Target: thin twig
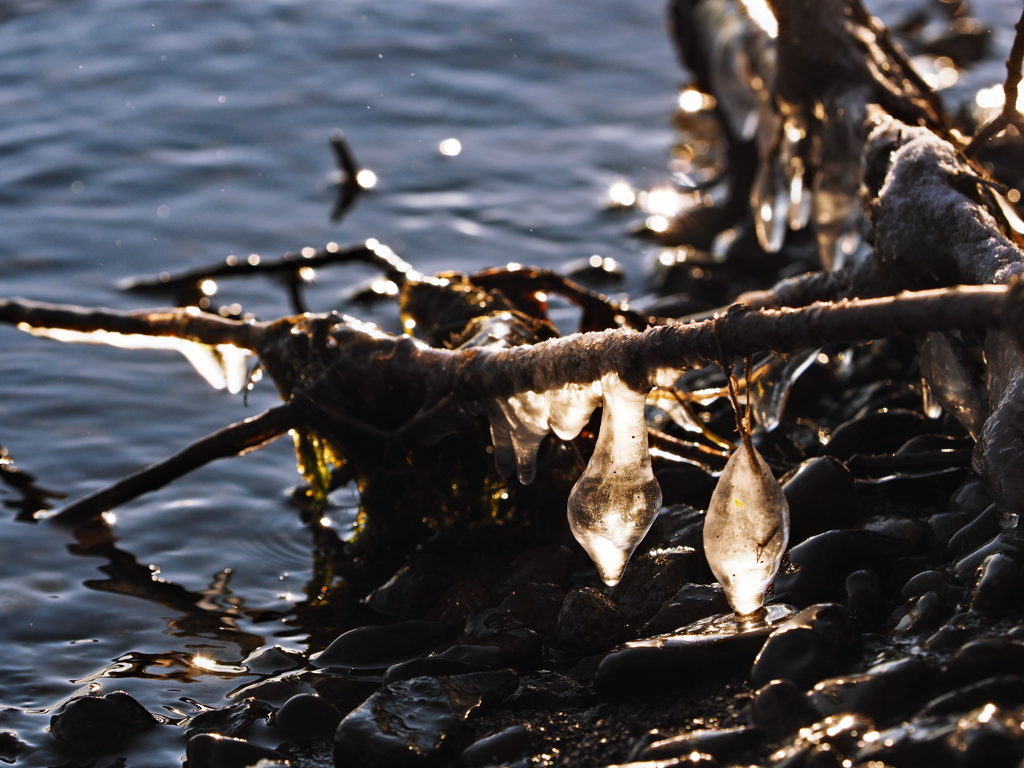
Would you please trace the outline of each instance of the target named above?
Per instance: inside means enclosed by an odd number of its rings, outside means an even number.
[[[143,469],[62,508],[53,517],[58,523],[77,525],[96,517],[104,512],[144,494],[158,489],[187,473],[217,459],[243,454],[276,439],[299,425],[301,420],[296,409],[289,404],[284,404],[251,418],[228,426],[193,443],[181,451],[164,460]]]
[[[1024,63],[1024,8],[1015,26],[1015,38],[1006,62],[1006,78],[1003,86],[1004,102],[1000,114],[977,132],[963,152],[968,156],[973,156],[986,141],[1013,124],[1024,135],[1024,117],[1017,107],[1019,85],[1024,75],[1021,68]]]

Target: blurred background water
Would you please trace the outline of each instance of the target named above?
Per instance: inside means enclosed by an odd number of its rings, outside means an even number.
[[[683,73],[666,34],[662,2],[502,0],[337,0],[333,2],[205,0],[0,0],[0,295],[128,309],[153,305],[146,297],[118,291],[118,280],[219,262],[229,255],[274,257],[303,247],[379,238],[422,271],[479,269],[514,262],[556,268],[595,254],[619,260],[628,275],[622,291],[640,293],[653,247],[629,235],[635,216],[603,211],[603,196],[617,179],[644,188],[666,183],[671,115]],[[267,617],[289,610],[310,575],[310,536],[286,498],[297,477],[289,443],[282,440],[266,449],[203,469],[118,511],[117,546],[90,542],[52,525],[17,522],[9,508],[0,515],[0,730],[14,730],[29,746],[17,764],[44,766],[68,762],[44,731],[52,708],[84,691],[127,690],[152,712],[176,719],[227,703],[226,693],[255,678],[241,664],[247,654],[270,645],[305,651],[303,634]],[[51,343],[0,327],[0,442],[43,484],[76,498],[277,401],[268,381],[243,400],[211,389],[175,354]],[[380,179],[340,226],[330,223],[335,168],[327,136],[341,127],[359,161]],[[954,101],[1000,80],[1018,9],[1010,2],[974,4],[977,16],[995,29],[993,54],[952,89]],[[312,310],[344,310],[394,327],[394,310],[351,308],[345,291],[372,274],[358,267],[321,270],[308,296]],[[285,291],[268,278],[222,282],[220,298],[264,319],[288,313]],[[129,757],[132,768],[175,764],[185,743],[174,728]],[[111,591],[125,573],[150,569],[155,587],[136,597]],[[210,620],[204,623],[185,610],[190,594],[205,596]],[[870,9],[896,19],[910,4],[891,0]],[[462,143],[458,156],[444,156],[438,147],[448,137]],[[188,663],[197,654],[214,660],[206,671]]]

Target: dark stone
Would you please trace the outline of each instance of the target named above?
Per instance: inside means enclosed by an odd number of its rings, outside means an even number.
[[[819,602],[838,602],[846,597],[846,579],[853,572],[867,568],[880,573],[891,569],[891,565],[897,558],[910,552],[911,548],[904,542],[865,530],[833,530],[811,537],[789,551],[790,566],[778,574],[775,583],[776,600],[800,607]]]
[[[744,727],[734,727],[709,730],[697,730],[684,733],[654,742],[641,751],[638,759],[651,761],[669,758],[684,758],[695,752],[710,755],[721,761],[732,763],[749,751],[762,748],[765,744],[764,734],[756,728]]]
[[[159,722],[141,704],[125,692],[118,691],[102,696],[86,696],[73,699],[63,706],[50,720],[50,731],[54,738],[72,749],[86,753],[96,753],[117,749],[129,738],[152,728]]]
[[[856,417],[833,430],[828,445],[823,448],[823,454],[845,461],[855,454],[881,454],[894,453],[908,440],[927,431],[930,427],[930,421],[919,412],[898,408],[888,408]]]
[[[955,612],[955,606],[936,592],[928,592],[912,600],[909,606],[895,624],[892,631],[893,637],[901,639],[920,637],[935,631]]]
[[[929,517],[928,522],[928,529],[925,536],[925,549],[930,556],[938,558],[944,558],[948,556],[949,541],[971,519],[968,513],[957,511],[936,514]]]
[[[961,687],[940,696],[928,703],[914,716],[914,720],[937,716],[962,714],[990,703],[1001,708],[1014,708],[1024,705],[1024,677],[1017,675],[998,675],[967,686]]]
[[[186,735],[191,736],[202,733],[213,733],[229,737],[240,738],[246,734],[257,719],[266,719],[271,713],[271,706],[254,698],[245,698],[227,707],[203,711],[191,718],[186,729]]]
[[[948,545],[948,550],[951,555],[958,557],[972,551],[993,538],[1000,532],[1000,517],[999,512],[995,504],[991,504],[954,534],[950,539]]]
[[[304,693],[289,698],[275,713],[272,724],[277,727],[289,737],[298,738],[306,738],[328,734],[334,731],[342,718],[342,713],[335,707],[319,695]]]
[[[697,550],[703,549],[703,524],[705,513],[703,509],[698,509],[685,504],[677,504],[665,507],[658,514],[644,541],[645,546],[649,545],[653,548],[691,547]]]
[[[518,677],[509,670],[443,677],[422,677],[390,684],[379,691],[341,721],[334,736],[334,768],[357,766],[361,768],[395,768],[418,764],[435,755],[461,731],[470,712],[483,704],[504,698],[516,688]]]
[[[795,734],[798,730],[811,724],[817,719],[809,704],[803,688],[788,680],[774,680],[757,691],[747,710],[747,719],[756,727],[766,734],[770,739],[778,741]]]
[[[467,768],[475,768],[482,766],[506,764],[524,755],[530,747],[530,733],[523,725],[515,725],[478,740],[462,751],[462,763]]]
[[[838,715],[844,713],[855,713],[869,718],[882,725],[901,716],[909,709],[916,709],[929,698],[934,671],[930,664],[912,657],[908,657],[876,666],[862,674],[825,680],[818,683],[808,695],[811,706],[822,716]]]
[[[949,508],[950,512],[967,514],[973,517],[980,513],[992,504],[992,499],[985,488],[984,483],[980,480],[975,480],[965,484],[954,493],[949,502]]]
[[[622,579],[613,591],[612,596],[628,623],[632,625],[639,625],[648,622],[667,599],[676,594],[683,585],[692,581],[697,561],[704,563],[704,558],[688,546],[669,549],[652,550],[631,561]]]
[[[842,606],[834,604],[820,604],[806,608],[772,632],[754,661],[750,675],[751,682],[760,687],[773,680],[787,680],[808,687],[821,680],[845,671],[860,648],[860,636]]]
[[[473,673],[487,670],[488,665],[482,666],[448,657],[442,654],[416,659],[389,667],[384,676],[382,681],[384,685],[417,677],[434,677]],[[455,645],[443,653],[449,653],[464,646]],[[492,647],[496,655],[503,654],[500,649]],[[472,646],[473,649],[481,646]]]
[[[1019,610],[1024,603],[1024,561],[1018,553],[1009,553],[997,552],[985,558],[977,571],[977,577],[967,600],[967,609],[973,612],[1001,616]]]
[[[953,571],[958,579],[965,584],[973,584],[976,579],[978,570],[986,558],[994,554],[1001,553],[1015,556],[1021,554],[1020,542],[1016,535],[1003,532],[983,544],[954,563]]]
[[[964,686],[997,675],[1018,675],[1024,677],[1024,643],[995,637],[990,637],[970,641],[961,647],[946,664],[945,675],[951,685]]]
[[[310,658],[320,668],[335,667],[362,670],[384,669],[398,663],[422,656],[441,647],[446,647],[454,641],[458,634],[452,626],[442,622],[423,620],[411,620],[390,625],[361,627],[344,633],[335,640],[323,651]]]
[[[851,620],[863,631],[870,631],[877,630],[887,615],[887,611],[885,599],[881,592],[877,576],[873,571],[859,570],[850,574],[847,578],[845,584],[847,595],[846,600],[847,612]]]
[[[817,457],[806,461],[782,477],[780,483],[789,504],[791,525],[790,544],[795,545],[815,535],[834,529],[853,527],[864,515],[852,475],[842,462],[832,457]]]
[[[575,656],[585,656],[607,650],[621,640],[625,629],[625,618],[612,601],[596,589],[585,587],[569,593],[563,602],[555,630],[549,642],[554,649]]]
[[[20,740],[15,732],[6,730],[0,730],[0,759],[13,763],[17,755],[26,747],[26,743]]]
[[[594,682],[599,691],[611,695],[626,695],[650,689],[664,690],[665,686],[691,684],[697,681],[731,674],[734,670],[749,667],[771,630],[768,626],[757,630],[736,635],[665,635],[629,642],[604,656],[597,669]]]
[[[562,544],[541,546],[527,551],[513,559],[508,568],[509,576],[497,586],[501,593],[523,584],[542,583],[564,585],[568,582],[574,566],[575,552]]]
[[[663,604],[658,612],[643,628],[641,632],[642,636],[668,633],[710,615],[727,613],[731,610],[722,588],[718,583],[713,584],[686,584],[672,597]]]
[[[874,725],[870,719],[854,714],[845,714],[837,716],[830,716],[801,730],[796,737],[776,751],[772,756],[772,764],[781,768],[839,768],[850,763],[844,763],[842,757],[856,749],[863,735],[874,730]]]
[[[933,570],[936,564],[932,559],[919,555],[911,555],[897,558],[892,564],[888,580],[891,593],[900,593],[908,581],[925,571]]]
[[[921,644],[924,649],[935,652],[950,652],[957,649],[970,639],[971,633],[967,628],[945,623]]]
[[[857,766],[876,764],[887,766],[899,766],[937,768],[955,768],[960,765],[959,754],[948,742],[955,732],[955,723],[942,718],[929,721],[902,724],[880,732],[877,738],[861,747],[854,755],[852,759]]]
[[[454,626],[462,627],[471,615],[477,612],[487,605],[489,601],[489,596],[482,585],[474,581],[463,581],[454,582],[437,600],[423,618],[439,621]]]
[[[509,698],[509,705],[531,709],[542,709],[572,705],[589,695],[588,689],[572,677],[551,671],[542,671],[524,675],[520,680],[517,690]]]
[[[683,464],[659,468],[654,474],[662,489],[664,501],[668,504],[686,504],[699,509],[706,509],[718,480],[702,467]]]
[[[283,753],[238,739],[205,733],[193,736],[189,739],[186,749],[186,768],[247,768],[263,761],[287,765],[286,757]]]
[[[909,546],[916,549],[921,545],[927,535],[928,525],[926,521],[920,519],[898,515],[877,515],[863,522],[861,527],[865,530],[871,531],[891,538],[903,541]]]
[[[301,668],[306,665],[306,659],[304,655],[296,651],[285,649],[278,645],[261,648],[244,659],[242,663],[251,673],[262,675],[273,675]]]
[[[562,605],[563,595],[561,588],[553,584],[525,584],[515,587],[496,607],[486,609],[470,617],[466,625],[465,638],[469,640],[480,640],[507,633],[513,630],[528,629],[536,633],[546,633],[555,625]]]
[[[525,629],[517,632],[489,638],[492,644],[456,644],[442,652],[427,658],[443,662],[475,667],[477,671],[502,667],[524,654],[538,643],[536,635]],[[428,676],[452,673],[428,671]],[[409,679],[409,675],[402,674],[402,679]],[[458,670],[458,675],[469,670]]]
[[[409,619],[422,616],[452,581],[442,560],[428,556],[417,556],[410,562],[400,568],[389,580],[372,591],[363,601],[368,606],[382,615],[402,619]]]
[[[912,577],[905,583],[901,592],[902,596],[907,599],[921,596],[928,592],[934,592],[952,602],[958,602],[963,596],[964,591],[962,587],[951,582],[947,574],[937,569],[930,569],[921,572]]]

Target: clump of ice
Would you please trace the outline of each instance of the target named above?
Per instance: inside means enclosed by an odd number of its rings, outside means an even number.
[[[705,519],[703,534],[705,554],[714,576],[722,586],[731,606],[738,615],[747,615],[755,612],[763,605],[766,593],[779,569],[789,538],[789,518],[788,503],[770,469],[759,453],[744,441],[731,456],[713,493]]]

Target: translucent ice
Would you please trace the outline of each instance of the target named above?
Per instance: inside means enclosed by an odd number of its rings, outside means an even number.
[[[599,436],[589,464],[570,494],[568,502],[568,518],[573,535],[593,560],[603,581],[610,586],[618,582],[629,558],[650,527],[661,506],[661,491],[652,471],[644,414],[645,394],[633,391],[614,374],[607,374],[601,380],[604,405]]]
[[[722,586],[731,606],[738,615],[755,613],[763,604],[766,593],[777,573],[789,539],[789,518],[788,503],[770,469],[758,452],[743,441],[729,460],[713,493],[705,519],[703,537],[706,557],[714,575]]]
[[[216,389],[225,389],[234,394],[242,391],[248,381],[247,364],[252,353],[248,350],[228,344],[212,346],[170,336],[152,336],[140,334],[124,334],[102,330],[87,332],[64,329],[32,327],[26,324],[19,324],[18,328],[35,336],[73,343],[102,344],[127,349],[168,349],[180,352],[206,381]]]
[[[798,378],[814,361],[818,353],[816,349],[799,351],[785,356],[774,355],[761,366],[756,377],[752,376],[747,389],[756,421],[763,430],[772,431],[778,426],[791,388]]]
[[[927,382],[931,392],[942,408],[952,415],[969,433],[976,440],[980,434],[988,413],[985,385],[980,375],[981,363],[972,360],[966,345],[958,332],[945,334],[933,332],[925,335],[919,343],[919,357],[922,376]]]

